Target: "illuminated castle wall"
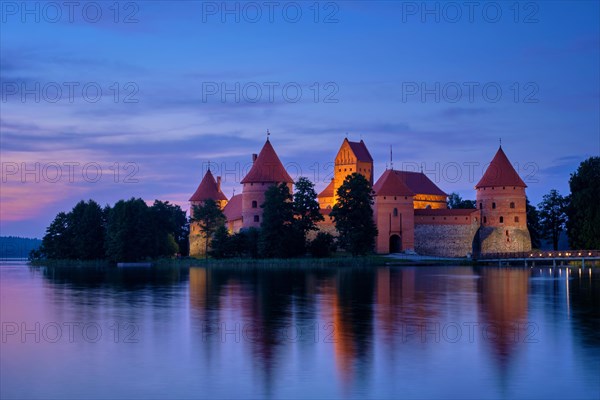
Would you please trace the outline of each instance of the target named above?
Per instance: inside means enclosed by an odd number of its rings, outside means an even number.
[[[485,253],[527,251],[532,247],[527,227],[525,185],[500,147],[476,188],[477,209],[447,209],[447,195],[422,172],[412,172],[387,169],[374,184],[373,159],[363,140],[354,143],[345,138],[335,158],[334,177],[325,189],[317,196],[325,221],[319,224],[319,229],[336,234],[335,228],[329,214],[337,199],[337,190],[347,176],[355,172],[364,175],[373,186],[374,194],[374,218],[379,234],[376,240],[375,251],[380,254],[412,251],[425,255],[462,257],[475,253]],[[220,190],[220,178],[215,179],[209,170],[190,200],[192,204],[199,204],[210,197],[219,203],[226,217],[228,229],[233,232],[252,227],[260,227],[265,191],[274,184],[285,183],[292,189],[293,181],[283,166],[268,138],[260,153],[253,156],[253,166],[242,180],[243,191],[228,200]],[[202,251],[200,244],[203,238],[197,233],[197,227],[191,226],[190,238],[191,254],[198,256]]]

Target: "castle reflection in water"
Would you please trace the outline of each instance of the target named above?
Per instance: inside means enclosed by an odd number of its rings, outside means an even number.
[[[461,346],[479,351],[483,348],[495,361],[501,372],[507,368],[513,356],[525,340],[535,340],[536,326],[527,322],[530,269],[459,268],[451,267],[430,269],[381,267],[377,268],[319,269],[313,270],[291,269],[265,269],[191,268],[189,277],[190,287],[189,293],[194,335],[201,336],[207,351],[223,346],[240,351],[248,351],[262,372],[267,388],[273,381],[282,359],[289,356],[290,343],[295,344],[300,354],[316,346],[325,357],[331,356],[339,380],[347,384],[368,376],[375,356],[389,358],[390,368],[394,365],[393,357],[416,352],[424,354],[452,346]]]

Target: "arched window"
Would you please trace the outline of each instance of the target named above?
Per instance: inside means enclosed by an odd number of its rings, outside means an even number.
[[[510,203],[510,208],[513,209],[515,208],[515,203],[513,202]]]
[[[492,202],[492,209],[495,209],[496,207],[496,203],[494,202]]]
[[[499,218],[499,222],[502,223],[504,222],[503,216],[500,216]]]
[[[479,204],[479,208],[482,209],[483,207],[483,205],[481,201]]]
[[[518,223],[519,221],[519,217],[517,216],[514,217],[514,222]]]
[[[395,208],[393,210],[393,216],[396,217],[398,216],[398,210],[399,209]]]
[[[484,224],[488,223],[487,222],[487,218],[488,217],[484,216],[483,221]]]
[[[257,201],[252,201],[252,208],[257,208]]]
[[[259,222],[259,217],[260,216],[256,215],[254,217],[254,222]]]

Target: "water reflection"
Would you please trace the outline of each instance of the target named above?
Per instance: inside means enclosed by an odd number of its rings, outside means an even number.
[[[116,269],[26,268],[2,269],[2,321],[49,322],[96,322],[109,334],[113,322],[134,323],[139,329],[139,341],[133,344],[117,343],[110,337],[99,342],[20,343],[13,338],[2,344],[2,398],[32,397],[27,394],[64,398],[68,385],[75,385],[81,394],[92,386],[96,397],[148,397],[357,398],[506,397],[597,397],[600,349],[600,271],[551,269],[446,267],[273,269],[267,268]],[[39,377],[35,387],[15,385],[28,370]],[[45,378],[43,364],[57,362],[56,373]],[[548,380],[543,370],[549,365],[557,379]],[[59,371],[71,371],[68,378]],[[109,379],[112,385],[99,385]]]

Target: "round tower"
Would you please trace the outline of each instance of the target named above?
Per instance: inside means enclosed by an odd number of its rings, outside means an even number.
[[[476,186],[476,198],[477,206],[481,213],[481,224],[478,235],[478,242],[475,251],[481,253],[522,252],[531,250],[531,240],[527,226],[526,213],[526,195],[525,191],[526,185],[514,169],[503,150],[501,146],[481,179]]]
[[[272,185],[276,185],[282,183],[286,183],[292,193],[293,181],[283,166],[268,138],[265,144],[258,155],[254,154],[252,159],[253,165],[248,173],[241,182],[243,184],[242,199],[242,228],[248,228],[252,227],[259,228],[261,224],[263,211],[261,207],[265,200],[265,193]]]

